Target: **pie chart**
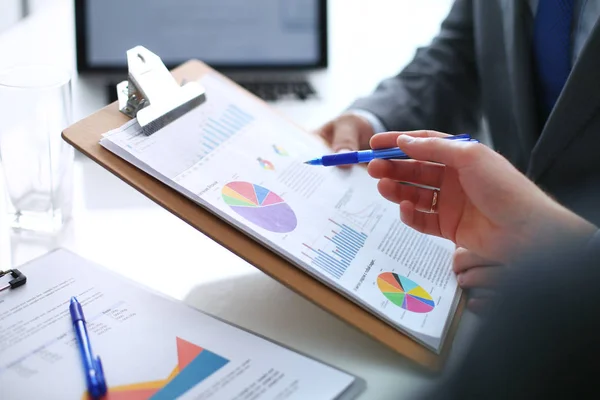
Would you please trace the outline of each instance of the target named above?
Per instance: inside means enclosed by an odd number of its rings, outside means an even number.
[[[431,311],[435,308],[435,303],[430,295],[427,291],[410,279],[391,272],[384,272],[379,275],[377,279],[377,285],[384,296],[392,303],[408,311],[416,313],[427,313]]]
[[[221,195],[226,204],[236,213],[246,220],[268,231],[276,233],[287,233],[293,231],[297,225],[297,219],[293,210],[280,196],[261,186],[247,182],[238,181],[228,183],[222,188]]]

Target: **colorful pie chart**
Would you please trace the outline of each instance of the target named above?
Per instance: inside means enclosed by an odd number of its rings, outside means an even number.
[[[278,155],[286,157],[289,156],[289,153],[282,147],[274,144],[273,147],[273,149]]]
[[[239,181],[227,183],[223,188],[221,192],[223,200],[236,213],[248,221],[268,231],[278,233],[287,233],[293,231],[297,225],[297,219],[293,210],[280,196],[261,186],[247,182]]]
[[[270,170],[274,171],[275,169],[275,167],[271,161],[258,157],[257,160],[259,164],[262,168],[266,170]]]
[[[379,275],[377,279],[377,285],[384,296],[392,303],[408,311],[416,313],[427,313],[431,311],[435,308],[435,303],[429,293],[415,282],[410,279],[391,272],[384,272]]]

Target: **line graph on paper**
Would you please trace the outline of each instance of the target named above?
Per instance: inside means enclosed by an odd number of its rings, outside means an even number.
[[[342,219],[351,226],[363,232],[372,232],[382,218],[386,210],[385,205],[379,202],[368,202],[361,201],[360,195],[356,195],[354,188],[348,188],[335,206],[338,212],[336,217]]]
[[[340,216],[357,228],[362,231],[372,231],[382,217],[385,209],[381,204],[376,203],[372,203],[362,208],[355,210],[340,210]]]

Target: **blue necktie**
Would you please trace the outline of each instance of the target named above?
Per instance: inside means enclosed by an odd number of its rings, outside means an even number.
[[[571,68],[571,30],[574,6],[574,0],[539,0],[537,12],[535,17],[534,38],[533,44],[538,85],[538,101],[540,108],[542,123],[546,121],[556,102],[569,75]]]

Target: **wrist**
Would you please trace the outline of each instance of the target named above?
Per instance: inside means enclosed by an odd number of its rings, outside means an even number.
[[[598,227],[578,215],[570,210],[547,197],[545,200],[545,205],[539,208],[540,211],[534,219],[536,223],[532,224],[532,228],[528,234],[530,243],[535,247],[557,246],[568,243],[575,244],[579,243],[584,244],[589,242],[598,231]]]
[[[598,227],[571,211],[561,206],[561,210],[556,213],[559,215],[560,225],[563,229],[559,232],[565,236],[588,241],[598,232]]]

